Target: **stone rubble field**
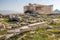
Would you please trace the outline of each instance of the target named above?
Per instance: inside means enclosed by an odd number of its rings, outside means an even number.
[[[46,15],[40,14],[41,15],[38,14],[34,15],[36,14],[32,15],[30,15],[26,14],[28,15],[25,14],[23,15],[16,15],[18,16],[15,15],[7,17],[1,17],[0,20],[0,40],[60,40],[60,14],[54,15],[50,15],[44,14]]]

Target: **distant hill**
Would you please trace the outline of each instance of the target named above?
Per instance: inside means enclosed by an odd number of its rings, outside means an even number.
[[[9,10],[0,10],[0,13],[3,14],[9,14],[18,13],[20,12]]]
[[[54,13],[60,13],[60,10],[56,9],[55,11],[54,9]]]

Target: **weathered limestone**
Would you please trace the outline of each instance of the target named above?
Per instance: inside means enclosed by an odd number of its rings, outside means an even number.
[[[46,22],[38,22],[40,23],[29,24],[31,25],[21,27],[13,30],[8,30],[7,32],[9,35],[5,37],[9,38],[13,36],[13,35],[16,36],[13,34],[17,33],[15,34],[17,35],[24,32],[36,30],[38,26],[39,27],[42,27],[47,25]],[[31,32],[32,34],[36,32]],[[11,34],[11,35],[10,36],[10,34]]]
[[[0,23],[0,29],[1,31],[5,29],[5,25],[2,23]]]
[[[52,19],[50,22],[50,24],[55,24],[59,22],[60,22],[60,19]]]
[[[20,18],[19,17],[14,15],[10,15],[9,17],[9,21],[15,21],[20,22]]]

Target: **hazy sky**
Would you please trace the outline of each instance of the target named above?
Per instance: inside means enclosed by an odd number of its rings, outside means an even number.
[[[53,10],[54,9],[59,9],[60,11],[60,0],[0,0],[0,10],[12,10],[20,12],[23,12],[23,6],[29,4],[27,3],[31,3],[42,4],[49,4],[47,5],[53,4],[54,6]]]

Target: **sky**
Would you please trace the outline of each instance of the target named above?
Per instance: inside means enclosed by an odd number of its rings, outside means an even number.
[[[17,11],[21,13],[22,13],[24,9],[23,8],[24,6],[29,4],[30,3],[35,4],[33,3],[38,4],[49,5],[53,5],[53,10],[58,9],[60,10],[60,0],[0,0],[0,10],[12,10]]]

